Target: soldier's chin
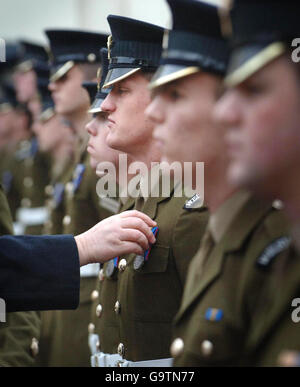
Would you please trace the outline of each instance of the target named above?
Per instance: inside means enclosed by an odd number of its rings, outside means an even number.
[[[259,177],[256,170],[247,164],[237,161],[232,161],[229,165],[227,172],[227,179],[230,184],[234,187],[240,189],[244,188],[249,189],[255,189],[259,183]]]

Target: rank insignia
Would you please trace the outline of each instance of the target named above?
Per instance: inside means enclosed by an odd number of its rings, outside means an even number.
[[[187,201],[184,205],[183,209],[190,210],[197,208],[201,208],[203,205],[203,200],[200,196],[199,194],[195,194],[194,196]]]
[[[291,238],[286,236],[278,238],[274,241],[268,246],[266,247],[262,253],[258,258],[256,262],[259,267],[268,267],[276,256],[285,250],[290,246],[291,242]]]

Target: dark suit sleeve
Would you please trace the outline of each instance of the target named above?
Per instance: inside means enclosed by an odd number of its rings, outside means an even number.
[[[7,236],[0,237],[0,296],[6,303],[6,311],[10,312],[17,311],[63,309],[74,309],[78,306],[79,300],[80,275],[78,250],[73,236],[69,235],[61,236],[21,236],[19,237]]]

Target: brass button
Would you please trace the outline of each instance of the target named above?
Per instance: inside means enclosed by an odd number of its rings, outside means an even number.
[[[119,355],[123,357],[125,352],[125,347],[123,343],[120,343],[118,346],[118,347],[117,351]]]
[[[103,269],[100,269],[98,276],[99,280],[99,281],[103,281],[104,279],[104,273]]]
[[[96,315],[99,319],[101,317],[102,311],[103,309],[101,304],[98,304],[97,308],[96,306]]]
[[[45,188],[45,194],[49,196],[52,196],[54,191],[54,189],[52,185],[47,185]]]
[[[38,355],[39,351],[39,343],[37,339],[36,338],[32,338],[31,346],[30,347],[32,356],[35,357]]]
[[[93,334],[95,331],[95,325],[92,323],[91,322],[88,326],[88,333]]]
[[[126,259],[122,259],[119,264],[119,269],[120,271],[124,271],[126,269],[127,263]]]
[[[119,301],[116,301],[114,308],[115,313],[118,314],[120,313],[121,309],[121,305]]]
[[[99,292],[96,290],[94,290],[91,294],[91,300],[94,301],[99,297]]]
[[[21,207],[30,208],[31,206],[31,200],[27,198],[23,198],[21,201]]]
[[[33,179],[30,177],[26,177],[23,179],[23,183],[26,188],[31,188],[33,185]]]
[[[278,199],[276,200],[274,200],[272,204],[273,208],[279,210],[283,209],[284,207],[284,205],[282,201]]]
[[[172,356],[172,357],[176,357],[182,354],[184,347],[184,341],[180,338],[176,338],[172,343],[171,345],[170,352]]]
[[[211,341],[207,340],[206,340],[202,342],[201,347],[202,354],[205,356],[210,356],[212,354],[213,350],[213,345]]]
[[[71,221],[71,216],[69,215],[65,215],[63,219],[63,225],[66,226],[70,225]]]

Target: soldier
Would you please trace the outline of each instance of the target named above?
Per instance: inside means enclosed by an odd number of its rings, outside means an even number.
[[[14,178],[18,181],[16,185],[20,186],[22,197],[20,210],[18,210],[17,217],[19,224],[24,229],[19,231],[20,233],[35,234],[41,234],[44,223],[48,220],[48,212],[44,205],[45,201],[45,187],[49,181],[50,160],[46,154],[40,152],[36,137],[32,131],[30,140],[21,143],[20,148],[15,157],[17,165],[13,168]],[[21,42],[24,52],[24,54],[14,73],[14,81],[17,93],[17,98],[19,102],[26,103],[34,121],[40,112],[40,103],[37,88],[37,71],[42,71],[48,68],[48,56],[44,47],[30,42],[23,41]]]
[[[99,300],[95,313],[99,320],[95,331],[99,336],[98,351],[92,358],[92,366],[158,366],[170,365],[169,348],[171,333],[171,322],[179,306],[187,268],[191,258],[198,248],[203,231],[207,221],[207,212],[205,208],[196,208],[189,211],[184,206],[187,198],[174,196],[175,184],[173,184],[170,194],[165,196],[160,192],[158,197],[145,197],[141,191],[136,201],[126,200],[123,210],[134,208],[139,209],[157,222],[158,226],[157,243],[144,255],[129,254],[117,257],[105,265],[99,276],[100,285]],[[150,78],[158,65],[163,37],[163,29],[154,25],[140,21],[119,16],[109,15],[108,20],[112,34],[108,41],[109,70],[103,88],[112,88],[101,106],[102,111],[106,112],[109,130],[106,141],[109,146],[129,155],[132,160],[144,162],[147,171],[162,158],[158,143],[152,138],[153,126],[145,116],[144,111],[150,101],[150,94],[147,88]],[[142,173],[141,186],[146,177]]]
[[[231,13],[233,32],[232,42],[233,48],[225,83],[228,89],[216,108],[216,118],[228,129],[227,144],[231,159],[228,171],[229,180],[239,187],[248,187],[263,197],[273,198],[278,197],[283,201],[286,214],[292,226],[293,242],[290,247],[290,238],[280,239],[271,243],[257,260],[256,264],[264,268],[270,278],[258,298],[258,310],[254,317],[256,322],[249,336],[245,356],[248,364],[264,366],[289,365],[299,365],[299,354],[300,348],[297,304],[300,291],[299,266],[299,179],[299,103],[300,99],[299,78],[299,68],[293,61],[298,61],[293,38],[299,35],[298,6],[294,1],[236,1]]]
[[[270,274],[258,263],[265,249],[279,238],[287,237],[282,216],[275,205],[255,199],[249,192],[237,190],[226,181],[226,171],[228,164],[228,158],[224,148],[224,130],[213,121],[213,110],[220,91],[228,57],[227,42],[222,38],[218,7],[194,0],[167,0],[173,14],[173,29],[169,35],[168,46],[162,56],[161,65],[150,84],[153,94],[152,104],[147,109],[148,117],[154,121],[156,127],[153,135],[162,142],[164,154],[171,161],[203,161],[205,165],[205,199],[211,212],[207,229],[199,250],[190,265],[182,302],[174,321],[174,339],[171,346],[171,354],[175,357],[174,366],[222,366],[238,364],[249,332],[255,324],[253,317],[261,287]],[[182,146],[184,140],[186,147]]]
[[[66,234],[78,234],[89,228],[100,220],[114,214],[111,209],[104,208],[96,191],[97,177],[91,168],[87,148],[87,134],[84,127],[89,120],[88,110],[90,106],[88,92],[81,86],[84,81],[90,81],[96,79],[97,71],[100,65],[100,48],[106,44],[107,35],[82,31],[47,30],[46,33],[50,41],[52,60],[52,73],[49,86],[55,105],[55,111],[69,121],[74,131],[77,140],[75,158],[72,171],[65,183],[63,203],[64,209],[64,216],[62,222],[62,231]],[[91,296],[95,286],[100,265],[96,264],[81,268],[81,287],[80,306],[75,312],[63,311],[55,311],[55,329],[52,333],[52,347],[49,359],[49,366],[89,366],[88,332],[86,328],[89,322],[90,310],[92,301]]]
[[[49,197],[46,205],[49,212],[49,220],[44,226],[43,233],[49,235],[62,234],[63,204],[63,192],[64,184],[71,174],[71,170],[73,165],[74,147],[74,132],[64,122],[60,116],[54,112],[54,104],[48,89],[48,78],[42,78],[38,77],[38,88],[42,106],[41,113],[34,124],[34,128],[40,147],[41,151],[46,152],[51,156],[51,180],[49,185],[45,187],[45,192]],[[40,348],[38,360],[39,365],[48,365],[49,350],[51,342],[51,333],[53,329],[52,324],[54,323],[52,310],[41,313],[41,330],[39,343]]]

